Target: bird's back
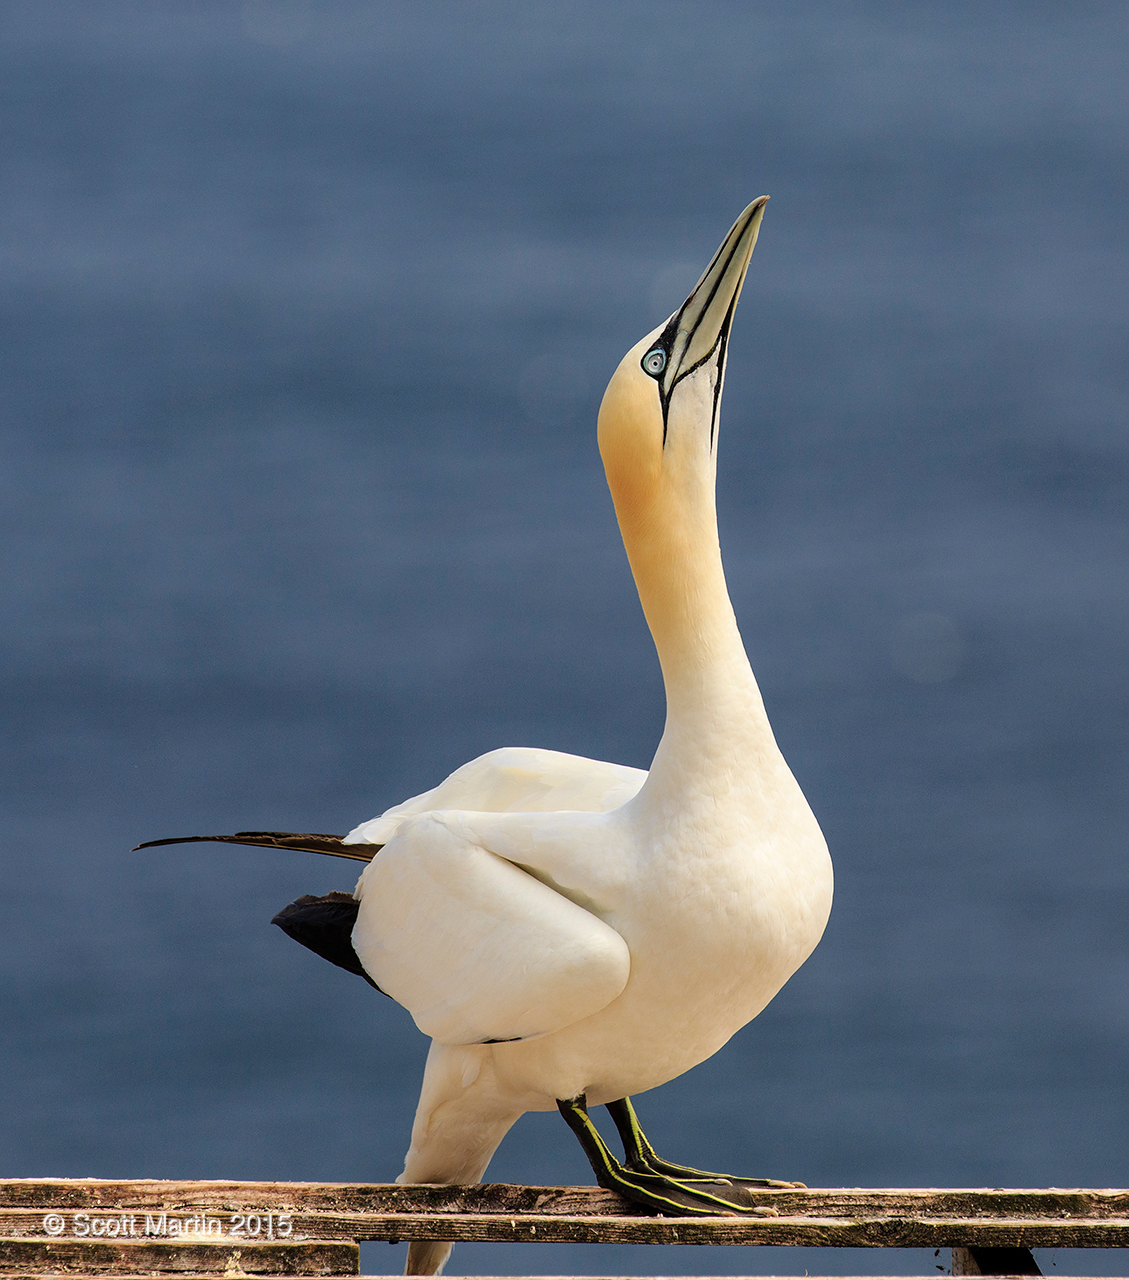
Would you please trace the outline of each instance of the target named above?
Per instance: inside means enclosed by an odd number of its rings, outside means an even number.
[[[510,747],[493,750],[462,765],[437,786],[385,811],[378,817],[360,824],[345,838],[348,843],[388,843],[404,819],[435,810],[544,813],[560,811],[605,812],[619,807],[637,794],[647,776],[647,771],[551,750],[522,747]]]

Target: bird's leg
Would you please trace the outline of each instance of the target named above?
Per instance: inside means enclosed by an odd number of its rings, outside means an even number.
[[[658,1157],[642,1130],[630,1099],[626,1097],[606,1104],[606,1108],[613,1120],[624,1147],[626,1166],[635,1170],[695,1177],[709,1177],[699,1171],[665,1162]]]
[[[700,1170],[663,1160],[654,1150],[642,1130],[630,1099],[626,1097],[607,1104],[607,1109],[615,1124],[625,1149],[625,1164],[628,1169],[667,1175],[682,1181],[701,1181],[742,1186],[784,1189],[801,1187],[805,1184],[771,1179],[739,1178]]]
[[[795,1184],[764,1182],[747,1184],[693,1171],[691,1177],[681,1177],[632,1163],[635,1153],[628,1147],[628,1165],[623,1164],[613,1155],[589,1117],[585,1094],[557,1102],[558,1108],[584,1149],[600,1186],[619,1194],[629,1201],[671,1216],[713,1216],[763,1211],[755,1202],[750,1186],[789,1186]],[[638,1126],[628,1103],[627,1111],[642,1144],[637,1151],[647,1151],[657,1160]]]

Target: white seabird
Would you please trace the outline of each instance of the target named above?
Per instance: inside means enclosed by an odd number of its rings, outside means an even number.
[[[722,568],[714,504],[718,420],[729,329],[768,199],[762,196],[741,214],[683,307],[627,353],[609,383],[599,414],[599,444],[623,540],[662,668],[667,700],[666,726],[649,772],[544,750],[508,747],[471,761],[434,788],[339,837],[247,832],[211,839],[328,852],[368,862],[353,894],[301,899],[275,919],[298,940],[365,977],[408,1009],[432,1043],[401,1183],[478,1182],[509,1127],[526,1111],[559,1109],[582,1143],[600,1184],[669,1215],[749,1212],[753,1186],[788,1184],[703,1173],[659,1159],[643,1137],[628,1097],[667,1082],[709,1057],[759,1013],[814,949],[825,927],[832,900],[832,866],[823,836],[775,741],[734,617]],[[437,1274],[451,1249],[443,1242],[415,1242],[409,1248],[408,1273]],[[615,1159],[588,1118],[589,1106],[607,1104],[625,1144],[625,1161]]]

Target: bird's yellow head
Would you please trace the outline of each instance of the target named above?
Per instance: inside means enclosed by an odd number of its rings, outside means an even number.
[[[717,432],[726,353],[730,327],[768,197],[761,197],[744,209],[685,303],[668,321],[639,342],[624,357],[607,387],[599,413],[598,434],[600,449],[617,514],[629,553],[639,544],[669,539],[673,527],[712,522]]]

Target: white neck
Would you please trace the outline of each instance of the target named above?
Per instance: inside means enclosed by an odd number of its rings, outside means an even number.
[[[666,726],[645,791],[668,793],[690,788],[709,791],[732,780],[741,791],[759,774],[778,768],[779,755],[741,639],[727,591],[718,538],[715,495],[716,461],[714,430],[716,364],[706,366],[677,384],[664,421],[654,383],[639,372],[638,359],[653,335],[626,355],[605,393],[599,420],[600,447],[625,547],[662,668],[667,698]]]
[[[656,786],[698,785],[703,778],[718,778],[766,763],[766,753],[776,760],[776,745],[736,622],[726,585],[718,542],[712,473],[707,485],[694,485],[658,504],[650,529],[623,528],[624,540],[642,604],[658,653],[666,689],[667,711],[665,730],[650,772]]]

